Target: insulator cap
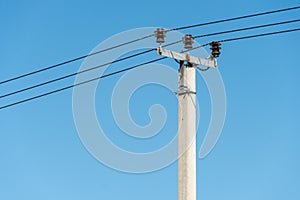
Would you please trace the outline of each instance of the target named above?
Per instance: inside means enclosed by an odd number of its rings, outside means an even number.
[[[157,28],[157,29],[154,33],[156,38],[156,42],[161,44],[165,42],[166,32],[163,28]]]
[[[214,42],[216,41],[210,43],[211,48],[210,48],[212,51],[212,56],[215,58],[219,57],[220,53],[221,55],[220,51],[221,47],[220,48],[221,44],[218,42]]]
[[[182,39],[184,44],[184,48],[187,49],[192,49],[193,48],[192,44],[194,43],[194,39],[191,34],[186,34]]]

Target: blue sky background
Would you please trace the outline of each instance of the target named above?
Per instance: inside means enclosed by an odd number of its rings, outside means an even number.
[[[269,200],[300,200],[300,166],[299,147],[300,82],[298,77],[300,73],[299,50],[299,32],[223,44],[219,65],[227,92],[227,118],[221,138],[213,152],[206,159],[197,161],[197,184],[198,199],[214,200],[218,199]],[[72,115],[72,89],[57,94],[0,111],[0,199],[14,200],[19,199],[38,200],[95,199],[177,199],[177,163],[157,172],[137,175],[118,172],[101,164],[86,151],[77,134]],[[2,80],[81,55],[87,54],[99,43],[112,35],[129,29],[143,27],[174,27],[295,6],[300,2],[295,0],[283,1],[272,0],[262,1],[255,0],[251,1],[191,1],[187,2],[165,1],[35,1],[8,1],[0,0],[0,22],[1,26],[0,43],[0,80]],[[163,145],[173,136],[166,133],[176,130],[176,99],[161,87],[150,86],[137,91],[130,108],[133,116],[137,123],[144,124],[148,123],[147,108],[154,103],[162,103],[170,114],[161,140],[147,141],[138,141],[123,135],[116,127],[108,111],[102,119],[107,129],[111,130],[110,139],[128,150],[141,152],[159,145]],[[196,35],[230,29],[299,18],[299,10],[284,13],[182,31]],[[76,62],[66,66],[8,84],[0,86],[1,94],[78,70],[81,62]],[[202,126],[197,139],[198,151],[210,119],[210,103],[209,96],[202,79],[198,77],[198,94],[201,101],[201,122]],[[73,78],[38,89],[0,100],[1,105],[74,83]],[[109,100],[110,89],[120,76],[116,76],[102,81],[108,86],[103,91],[103,98],[97,93],[99,116]],[[242,33],[200,39],[198,43],[206,43],[216,39],[222,39],[249,34],[280,30],[276,27]],[[299,24],[281,26],[281,29],[299,28]],[[145,57],[125,63],[133,65],[143,61]],[[116,68],[125,66],[118,64]],[[174,68],[178,66],[173,62]]]

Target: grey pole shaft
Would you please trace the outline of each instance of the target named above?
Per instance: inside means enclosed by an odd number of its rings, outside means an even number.
[[[178,157],[179,155],[178,164],[178,200],[196,200],[196,93],[195,95],[196,87],[196,75],[194,67],[184,67],[181,61],[181,66],[179,71],[178,84],[179,89],[178,98]]]

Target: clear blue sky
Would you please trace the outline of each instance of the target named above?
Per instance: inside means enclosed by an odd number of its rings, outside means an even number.
[[[206,159],[197,161],[197,184],[198,199],[213,200],[255,200],[300,200],[300,171],[300,144],[299,106],[300,98],[300,63],[298,59],[299,32],[223,44],[221,57],[218,59],[227,94],[227,114],[225,126],[221,138],[212,153]],[[177,199],[177,163],[159,171],[146,174],[129,174],[116,171],[104,166],[90,155],[80,141],[73,121],[72,108],[72,89],[57,94],[0,111],[0,199],[13,200],[40,200],[123,199],[127,200],[173,199]],[[2,80],[71,58],[89,53],[99,43],[112,35],[129,29],[143,27],[174,27],[295,6],[300,2],[295,0],[283,1],[273,0],[261,1],[257,0],[247,1],[232,0],[228,1],[187,1],[183,2],[169,1],[41,1],[10,1],[0,0],[0,23],[1,27],[0,42],[0,80]],[[168,111],[176,113],[176,104],[169,94],[159,88],[148,88],[137,92],[134,97],[136,102],[131,107],[134,119],[141,124],[148,122],[147,113],[148,106],[154,103],[163,103]],[[196,35],[229,29],[299,18],[299,11],[292,12],[183,31]],[[81,62],[77,62],[67,66],[12,83],[0,86],[0,94],[78,70]],[[109,113],[104,113],[105,127],[112,130],[110,138],[121,146],[141,153],[154,146],[138,143],[132,138],[125,138],[114,125]],[[198,93],[202,102],[201,113],[202,127],[198,139],[198,150],[209,121],[209,98],[202,79],[198,77]],[[0,106],[14,101],[73,83],[74,78],[36,90],[0,100]],[[164,133],[176,129],[176,117],[172,115],[168,122]],[[111,85],[121,77],[117,76],[106,80],[107,88],[102,95],[109,94]],[[216,39],[221,39],[243,35],[237,34],[198,40],[200,44]],[[250,34],[278,30],[280,28],[267,28],[262,30],[246,32]],[[163,140],[154,140],[160,145],[172,138],[166,134]],[[281,26],[282,29],[299,28],[299,24]],[[100,96],[96,96],[104,106],[106,102]],[[126,64],[137,63],[142,60],[136,60]],[[152,98],[158,91],[160,95]]]

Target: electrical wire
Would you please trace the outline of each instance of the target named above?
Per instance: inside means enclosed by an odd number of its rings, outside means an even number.
[[[217,41],[219,42],[223,42],[221,43],[227,42],[239,40],[242,40],[247,39],[260,37],[274,35],[279,34],[292,32],[299,31],[300,29],[300,28],[296,28],[298,29],[283,30],[281,31],[272,32],[261,34],[246,36],[233,38],[222,40]]]
[[[210,68],[211,67],[201,68],[197,66],[196,68],[201,71],[208,71]]]
[[[58,78],[43,82],[39,84],[31,86],[18,90],[2,95],[0,95],[0,99],[3,98],[16,94],[30,90],[39,87],[55,82],[68,78],[75,76],[79,74],[87,72],[93,70],[112,64],[122,61],[148,53],[154,50],[155,49],[151,49],[145,51],[128,56],[117,60],[99,65],[85,70],[74,73],[69,74]],[[237,29],[224,31],[213,33],[196,36],[194,38],[208,37],[211,36],[236,32],[260,28],[274,26],[298,22],[300,21],[300,19],[286,21],[274,23],[261,25],[257,26],[248,27]],[[165,45],[161,47],[165,47],[169,46],[182,42],[181,40]],[[201,71],[205,71],[208,69],[205,69]]]
[[[214,24],[226,22],[231,21],[238,20],[242,19],[255,17],[264,15],[273,14],[275,13],[288,11],[298,9],[300,8],[300,6],[295,6],[297,7],[293,7],[282,9],[270,11],[259,13],[247,15],[242,16],[238,17],[224,19],[222,20],[218,20],[204,23],[196,24],[188,26],[186,26],[170,29],[170,31],[179,30],[187,29],[192,28]]]
[[[26,77],[32,75],[49,70],[57,67],[71,63],[97,54],[103,53],[110,50],[124,46],[135,42],[140,41],[153,36],[153,34],[151,35],[146,36],[136,39],[110,47],[106,49],[101,50],[96,52],[78,57],[53,65],[47,67],[34,71],[17,76],[9,79],[3,80],[5,81],[0,81],[0,85]]]
[[[196,36],[193,38],[198,38],[212,36],[223,34],[225,34],[237,32],[249,30],[255,29],[268,27],[281,25],[286,24],[288,24],[298,22],[300,21],[300,19],[295,19],[297,20],[284,21],[275,23],[259,25],[257,26],[248,27],[237,29],[230,30],[218,32]]]
[[[27,73],[11,78],[1,81],[0,80],[0,85],[13,81],[29,76],[61,66],[80,60],[88,57],[108,51],[114,49],[139,41],[149,38],[154,36],[154,34],[150,34],[143,37],[139,38],[126,42],[107,48],[90,54],[85,55],[75,58],[56,64],[37,70]],[[221,20],[217,20],[204,23],[202,23],[186,26],[179,27],[167,30],[169,32],[177,30],[180,30],[192,28],[209,25],[220,23],[248,18],[271,14],[299,9],[300,7],[300,6],[294,6],[296,7],[284,8],[286,9],[281,9],[265,12],[241,16],[239,17],[229,18]]]
[[[85,84],[91,82],[117,74],[145,65],[165,59],[167,58],[165,57],[160,58],[156,59],[140,64],[121,70],[105,75],[98,77],[85,81],[75,84],[65,87],[35,96],[33,97],[22,100],[9,104],[0,107],[0,110],[17,105],[23,103],[36,99],[46,96],[56,93]],[[296,29],[282,30],[283,31],[272,32],[260,34],[252,35],[241,37],[232,38],[228,39],[220,40],[217,42],[227,42],[241,40],[253,38],[261,37],[279,34],[287,33],[291,32],[300,31],[300,27]],[[208,44],[201,45],[185,51],[189,51],[197,49],[206,46],[207,46],[211,43],[206,43]]]
[[[120,62],[126,60],[130,58],[136,57],[150,52],[154,50],[155,49],[152,49],[148,50],[138,53],[132,55],[119,59],[109,62],[103,64],[87,69],[77,72],[73,73],[54,79],[31,86],[18,90],[5,94],[0,96],[0,99],[23,92],[36,88],[52,83],[68,78],[90,71],[106,66],[112,64]]]
[[[72,88],[85,84],[104,78],[114,75],[119,74],[119,73],[134,69],[135,68],[148,64],[159,61],[165,59],[166,59],[166,57],[162,57],[162,58],[155,59],[138,65],[132,66],[132,67],[121,70],[105,75],[98,77],[85,81],[75,84],[71,85],[55,90],[39,95],[29,98],[12,103],[1,107],[0,106],[0,110],[10,107],[36,99],[46,96],[56,93]]]
[[[195,39],[205,37],[214,36],[218,35],[231,33],[244,31],[248,30],[252,30],[255,29],[268,27],[281,25],[286,24],[288,24],[298,22],[300,21],[300,19],[294,19],[296,20],[283,21],[275,23],[265,24],[256,26],[248,27],[237,29],[230,30],[218,32],[206,34],[194,36],[193,38]],[[180,43],[183,40],[180,40],[173,42],[164,46],[165,47]]]
[[[56,93],[69,89],[85,84],[104,78],[114,75],[119,74],[119,73],[134,69],[135,68],[155,62],[166,59],[168,57],[163,57],[161,58],[156,59],[146,62],[130,67],[125,69],[110,73],[109,74],[98,77],[85,81],[75,84],[71,85],[58,89],[32,97],[22,100],[0,107],[0,110],[14,106],[19,104],[24,103],[28,101],[32,101],[32,100],[40,98]],[[201,45],[191,49],[183,51],[184,52],[191,51],[199,48],[203,46]],[[209,44],[205,44],[205,46],[207,45]]]

